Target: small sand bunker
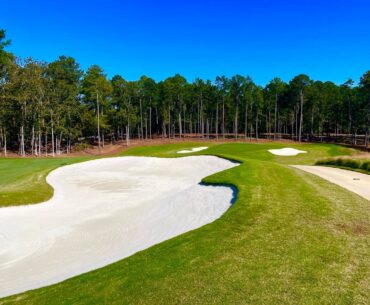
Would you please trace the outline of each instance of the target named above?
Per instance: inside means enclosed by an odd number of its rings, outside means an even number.
[[[198,148],[193,148],[190,150],[183,150],[176,152],[179,154],[185,154],[189,153],[198,152],[209,148],[207,147],[196,147]]]
[[[295,156],[302,153],[308,153],[305,151],[299,150],[292,148],[284,148],[282,149],[273,149],[267,150],[271,153],[278,156]]]

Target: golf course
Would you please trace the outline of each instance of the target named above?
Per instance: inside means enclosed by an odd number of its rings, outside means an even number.
[[[1,22],[0,27],[0,305],[370,305],[370,39],[370,1],[290,1],[286,0],[170,1],[54,1],[37,0],[33,1],[0,1]]]
[[[174,144],[137,146],[124,150],[115,157],[94,159],[89,157],[57,158],[0,158],[0,213],[20,209],[26,213],[30,209],[49,204],[49,209],[57,209],[59,203],[51,200],[59,195],[48,182],[53,182],[52,176],[76,168],[86,168],[86,175],[99,174],[98,167],[88,173],[89,164],[100,164],[101,170],[107,170],[110,163],[117,172],[131,171],[139,160],[160,166],[150,171],[154,181],[167,181],[174,203],[180,185],[170,188],[171,180],[184,179],[196,171],[199,177],[205,176],[207,165],[211,174],[200,179],[193,187],[202,187],[205,196],[190,197],[181,203],[202,206],[214,186],[222,187],[214,198],[224,198],[214,205],[228,204],[209,219],[192,226],[183,226],[183,230],[141,248],[136,252],[93,269],[97,269],[67,279],[52,285],[2,298],[0,304],[239,304],[368,304],[370,292],[370,202],[363,197],[317,176],[289,165],[313,165],[320,159],[356,155],[355,149],[329,144],[301,144],[270,142],[252,143],[182,142]],[[305,152],[292,156],[272,154],[270,150],[278,150],[288,148]],[[155,186],[142,201],[160,199],[159,206],[165,197],[156,197]],[[90,259],[92,252],[87,251],[78,258],[81,263]],[[38,265],[54,268],[51,259],[38,261]],[[89,188],[102,188],[109,197],[108,185],[95,184]],[[120,169],[115,160],[130,160]],[[136,194],[128,204],[134,205],[141,200]],[[108,247],[102,254],[108,257],[115,251]],[[163,180],[168,171],[177,174],[168,180]],[[7,269],[0,259],[0,277]],[[174,223],[192,221],[181,216]],[[138,242],[147,235],[136,234],[134,239]],[[152,189],[151,182],[144,181],[144,188]],[[229,186],[236,190],[232,200]],[[14,277],[22,278],[22,269]],[[0,258],[7,258],[0,248]],[[82,201],[74,203],[79,210]],[[135,171],[138,179],[142,179],[139,171]],[[71,230],[78,231],[80,227],[75,225]],[[124,215],[120,223],[124,227]],[[162,217],[160,224],[166,225]],[[125,179],[120,182],[125,187]],[[146,211],[141,209],[143,217]]]

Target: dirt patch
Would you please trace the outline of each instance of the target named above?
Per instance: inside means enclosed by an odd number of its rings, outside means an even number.
[[[357,153],[351,156],[348,156],[348,158],[361,159],[366,159],[370,160],[370,153],[368,152],[361,152]]]
[[[370,232],[370,228],[368,224],[364,222],[358,221],[357,222],[345,223],[338,224],[335,226],[339,229],[352,234],[357,235],[368,235]]]

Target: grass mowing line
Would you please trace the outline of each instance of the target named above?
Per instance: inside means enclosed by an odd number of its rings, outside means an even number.
[[[341,188],[316,177],[289,167],[286,164],[312,164],[319,158],[349,151],[334,146],[320,145],[304,145],[304,149],[308,151],[307,156],[290,157],[285,160],[264,154],[267,148],[281,147],[282,145],[225,144],[210,148],[206,153],[243,161],[241,165],[230,170],[207,177],[204,182],[229,183],[237,186],[239,191],[237,202],[219,219],[208,225],[165,242],[104,268],[79,276],[58,284],[1,300],[1,304],[191,304],[368,304],[370,294],[369,235],[357,229],[361,226],[367,229],[370,225],[368,202]],[[141,155],[152,155],[164,157],[177,157],[170,146],[162,149],[149,147],[139,151]],[[136,147],[125,154],[135,154]],[[303,145],[295,145],[299,150]]]

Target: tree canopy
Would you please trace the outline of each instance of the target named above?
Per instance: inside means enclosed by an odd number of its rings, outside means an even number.
[[[148,139],[154,137],[181,137],[188,134],[205,138],[229,137],[250,139],[267,138],[290,138],[298,141],[324,139],[346,135],[353,144],[368,145],[370,117],[370,71],[365,72],[356,86],[352,79],[340,85],[312,79],[303,73],[286,82],[277,77],[264,86],[257,85],[250,76],[236,75],[231,77],[217,76],[214,81],[197,79],[190,83],[179,73],[159,82],[143,75],[138,81],[128,81],[118,74],[110,80],[100,66],[93,65],[83,72],[73,57],[61,56],[50,64],[30,59],[21,60],[5,50],[11,41],[5,39],[5,30],[0,30],[0,149],[5,155],[10,148],[22,155],[58,154],[71,151],[74,145],[83,142],[98,143],[99,149],[107,141],[125,140],[129,144],[130,138]]]

